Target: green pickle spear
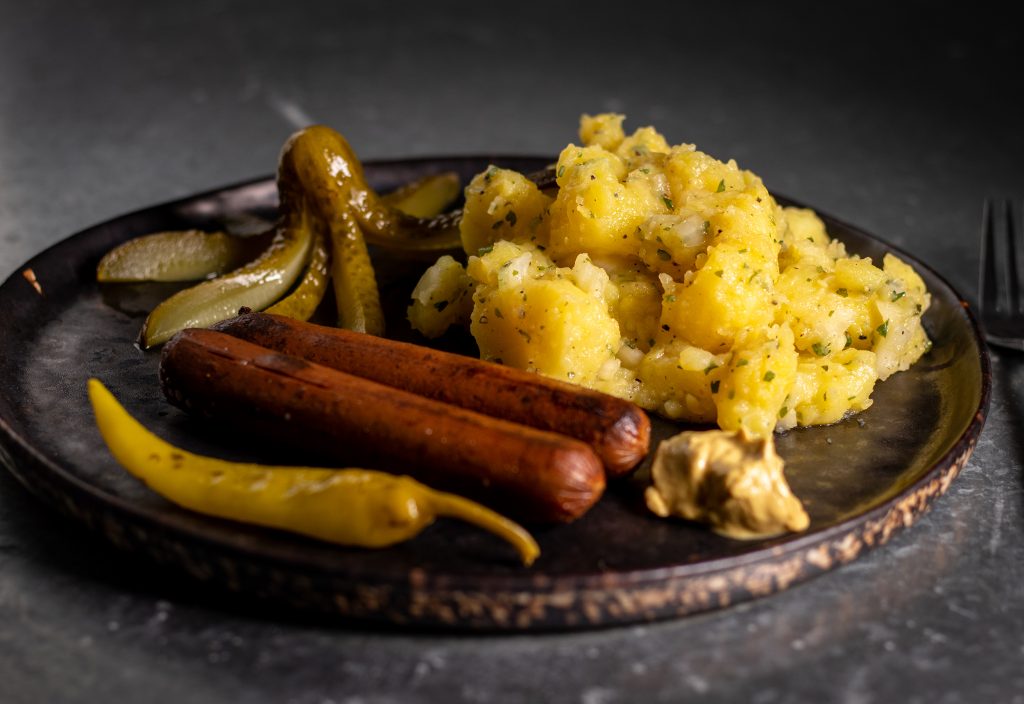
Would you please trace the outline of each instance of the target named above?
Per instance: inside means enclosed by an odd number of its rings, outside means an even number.
[[[385,323],[374,272],[366,244],[355,218],[349,212],[343,212],[332,224],[330,236],[332,245],[332,278],[340,327],[379,336],[384,334]]]
[[[99,380],[90,379],[87,386],[97,426],[112,455],[126,470],[169,501],[204,514],[288,531],[342,544],[372,548],[385,547],[414,537],[438,517],[451,517],[463,520],[489,531],[513,545],[525,565],[530,565],[540,553],[537,543],[520,525],[481,505],[459,496],[434,490],[406,476],[398,476],[372,470],[269,466],[234,462],[193,454],[163,441],[133,418]]]
[[[391,205],[368,185],[360,162],[343,136],[329,127],[316,124],[293,135],[282,154],[279,183],[282,190],[287,179],[281,177],[282,172],[297,170],[315,178],[314,182],[301,175],[297,180],[316,191],[316,168],[310,173],[310,161],[317,163],[330,179],[323,179],[324,187],[331,192],[329,197],[336,203],[344,202],[355,215],[366,240],[372,244],[399,250],[416,251],[456,248],[460,246],[458,213],[445,213],[426,218],[414,217]],[[293,165],[286,163],[290,147],[296,152]],[[320,158],[310,160],[307,153]],[[322,192],[314,195],[319,198],[327,194]],[[282,191],[282,202],[286,199]]]
[[[331,275],[337,304],[339,326],[376,335],[384,334],[384,317],[372,264],[363,234],[351,210],[350,197],[353,182],[361,178],[361,166],[342,156],[348,147],[342,135],[326,127],[315,126],[297,132],[285,144],[279,161],[278,180],[282,213],[309,211],[330,234],[331,252]]]
[[[393,192],[380,196],[381,202],[405,215],[424,220],[428,223],[419,228],[411,230],[416,236],[409,236],[410,230],[388,231],[383,235],[373,232],[365,232],[366,241],[372,245],[397,252],[426,252],[430,253],[462,248],[457,224],[462,211],[445,212],[459,196],[462,190],[459,176],[454,172],[444,172],[428,176],[400,187]]]
[[[219,231],[214,232],[191,229],[153,233],[134,238],[112,249],[102,258],[97,267],[97,281],[101,283],[198,281],[234,270],[253,260],[270,245],[274,231],[248,236],[241,236]],[[420,218],[434,218],[444,212],[459,195],[461,188],[458,175],[452,171],[431,175],[407,184],[381,197],[382,201],[408,215]],[[409,241],[386,237],[372,237],[370,243],[398,250],[446,249],[460,246],[457,237],[447,241],[426,239]],[[310,265],[326,274],[326,256],[320,261],[311,260]]]
[[[329,274],[330,254],[325,237],[318,231],[313,235],[312,250],[305,271],[300,281],[292,292],[265,311],[303,321],[309,320],[325,295]],[[304,222],[301,226],[308,227],[308,223]]]
[[[429,252],[460,247],[459,212],[441,213],[459,195],[459,177],[453,172],[430,175],[382,198],[366,183],[361,165],[343,136],[326,126],[312,126],[293,134],[282,148],[277,174],[281,219],[268,245],[270,234],[246,238],[195,231],[164,233],[137,238],[111,251],[98,266],[98,281],[187,280],[211,276],[255,255],[258,247],[266,247],[261,255],[244,266],[175,294],[152,311],[144,324],[140,340],[146,348],[161,344],[182,328],[207,326],[236,314],[240,307],[262,310],[277,303],[272,312],[309,320],[324,295],[328,278],[333,282],[340,326],[381,336],[384,331],[384,317],[367,243],[398,251]]]
[[[402,186],[395,190],[380,197],[383,203],[415,218],[433,218],[448,209],[461,192],[460,178],[457,173],[449,171],[427,176]]]
[[[234,236],[223,232],[207,232],[196,230],[186,230],[154,233],[135,238],[111,250],[102,258],[97,267],[97,282],[106,283],[151,281],[170,282],[195,281],[218,275],[237,268],[257,257],[270,244],[272,233],[243,237]]]
[[[189,327],[204,327],[236,315],[240,307],[263,310],[281,297],[294,283],[302,271],[308,257],[313,237],[308,227],[279,227],[272,244],[257,260],[224,276],[204,282],[179,292],[163,302],[150,313],[144,324],[140,341],[145,348],[163,343],[180,330]]]

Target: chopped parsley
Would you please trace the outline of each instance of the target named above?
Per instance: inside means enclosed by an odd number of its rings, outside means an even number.
[[[662,195],[662,199],[667,208],[671,211],[674,210],[674,203],[670,197]]]
[[[561,165],[558,170],[557,173],[557,178],[561,178],[564,174],[566,169],[565,165]]]
[[[725,182],[723,178],[719,183],[716,190],[716,193],[724,192],[725,190]]]
[[[667,251],[663,249],[658,249],[657,254],[660,259],[664,261],[669,261],[671,258],[671,254]]]
[[[717,394],[719,390],[720,384],[720,380],[713,380],[710,384],[710,389],[712,394]]]
[[[824,345],[819,342],[813,344],[812,348],[814,352],[817,356],[822,357],[826,356],[830,353],[830,349],[829,345]]]
[[[509,222],[510,226],[515,226],[517,220],[517,216],[513,210],[509,210],[504,219]]]
[[[886,320],[885,322],[876,328],[876,332],[883,337],[887,336],[889,325],[890,320]]]
[[[844,297],[848,297],[848,290],[845,288],[839,288],[836,292],[838,296]]]
[[[449,301],[443,300],[434,304],[434,308],[439,312],[443,311],[449,304]]]
[[[765,372],[763,379],[766,382],[771,382],[776,376],[774,372],[770,370]]]
[[[891,299],[892,302],[895,302],[905,296],[905,291],[901,291],[899,292],[894,292]]]

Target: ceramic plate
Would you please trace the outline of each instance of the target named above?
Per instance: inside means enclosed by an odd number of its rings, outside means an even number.
[[[272,179],[263,179],[128,214],[71,236],[20,267],[0,288],[0,459],[20,481],[56,508],[75,517],[126,550],[181,569],[214,587],[242,592],[286,606],[373,621],[436,627],[510,630],[579,628],[682,616],[773,593],[853,560],[911,523],[949,485],[967,459],[982,428],[989,395],[989,364],[974,318],[958,294],[932,270],[905,253],[896,252],[922,275],[934,298],[924,322],[935,346],[915,367],[876,386],[872,408],[835,426],[795,430],[777,438],[792,488],[804,502],[812,522],[806,533],[750,542],[731,541],[694,524],[657,519],[644,509],[640,480],[616,482],[592,511],[573,525],[533,528],[543,554],[530,570],[519,565],[511,548],[491,536],[456,522],[441,521],[408,543],[378,551],[345,548],[197,515],[170,505],[124,472],[111,458],[94,426],[86,395],[86,378],[100,377],[135,416],[164,438],[197,452],[227,457],[299,462],[195,423],[162,399],[156,376],[159,351],[143,352],[133,344],[146,312],[178,287],[164,284],[97,286],[94,268],[104,252],[128,238],[161,229],[252,227],[275,216],[276,190]],[[367,178],[382,192],[435,170],[455,170],[467,179],[493,162],[528,172],[545,165],[546,158],[457,157],[367,164]],[[392,336],[415,339],[404,323],[404,305],[425,261],[389,259],[374,253]],[[854,252],[877,259],[894,248],[852,226],[823,215],[830,232]],[[655,440],[678,431],[681,426],[655,420]],[[31,268],[43,290],[40,296],[21,274]],[[444,343],[472,353],[471,340],[461,338]]]

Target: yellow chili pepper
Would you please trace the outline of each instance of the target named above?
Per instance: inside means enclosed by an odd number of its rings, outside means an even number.
[[[285,530],[340,544],[367,547],[383,547],[412,538],[439,516],[458,518],[474,524],[508,541],[516,548],[524,564],[530,565],[539,554],[539,546],[521,526],[484,507],[459,496],[433,490],[410,478],[370,470],[267,466],[233,462],[192,454],[163,441],[135,420],[97,379],[89,379],[88,390],[99,430],[114,457],[123,467],[163,497],[188,509],[214,516]]]

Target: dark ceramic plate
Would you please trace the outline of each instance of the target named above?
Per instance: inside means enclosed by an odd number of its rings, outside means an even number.
[[[850,561],[907,525],[944,491],[966,461],[981,430],[989,396],[989,365],[976,323],[958,295],[934,271],[900,252],[922,275],[934,299],[924,321],[935,346],[915,367],[877,386],[872,408],[835,426],[793,431],[777,439],[791,485],[812,517],[807,533],[751,542],[730,541],[696,525],[658,519],[644,510],[638,479],[613,485],[596,508],[573,525],[534,529],[543,554],[531,570],[519,566],[511,549],[491,536],[456,522],[441,522],[406,544],[378,551],[345,548],[196,515],[167,503],[122,471],[107,452],[93,424],[85,390],[87,377],[98,376],[144,424],[174,443],[211,455],[283,460],[273,448],[253,448],[195,423],[162,400],[156,377],[158,353],[140,351],[133,343],[145,313],[174,288],[160,285],[98,287],[93,278],[97,260],[114,245],[138,234],[164,229],[242,226],[255,218],[273,218],[277,201],[274,182],[264,179],[132,213],[76,234],[27,262],[45,292],[40,296],[18,270],[0,289],[0,458],[19,480],[52,505],[84,522],[116,545],[185,570],[199,580],[292,607],[378,621],[460,628],[507,629],[558,629],[658,619],[695,613],[772,593]],[[431,171],[454,169],[467,179],[493,161],[530,172],[547,160],[480,157],[367,164],[368,179],[383,191]],[[404,304],[423,263],[380,260],[378,266],[394,336],[413,338],[402,325]],[[878,258],[892,248],[856,229],[826,216],[828,229],[854,252]],[[679,430],[677,425],[656,421],[658,438]]]

